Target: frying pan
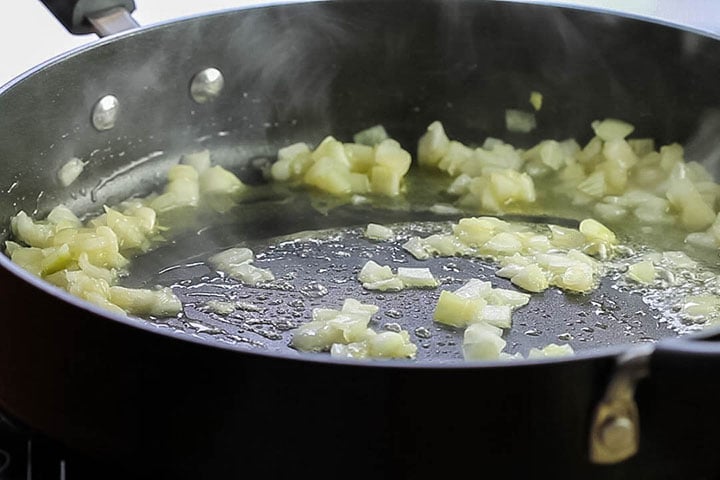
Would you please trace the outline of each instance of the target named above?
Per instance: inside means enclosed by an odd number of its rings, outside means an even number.
[[[619,328],[593,334],[573,358],[480,363],[452,358],[452,334],[438,331],[415,362],[344,361],[323,355],[301,355],[288,347],[279,321],[301,299],[301,319],[317,298],[298,292],[265,292],[268,331],[221,323],[207,314],[193,321],[155,322],[113,315],[47,285],[1,257],[0,281],[7,300],[0,338],[0,410],[16,424],[92,457],[130,465],[121,475],[142,478],[231,478],[245,475],[281,478],[297,475],[405,478],[481,474],[490,468],[510,477],[541,475],[572,478],[714,478],[720,470],[717,448],[719,387],[713,381],[718,369],[717,329],[661,340],[667,332],[650,322],[628,337]],[[296,141],[316,142],[329,133],[341,139],[378,122],[409,149],[432,120],[442,119],[455,138],[471,141],[481,135],[501,137],[519,145],[547,138],[583,138],[585,125],[600,117],[624,118],[636,125],[638,135],[692,144],[687,158],[704,161],[713,173],[714,142],[689,142],[704,137],[719,102],[720,44],[717,39],[679,28],[597,12],[500,2],[415,0],[385,2],[354,0],[277,5],[227,11],[115,34],[41,66],[5,86],[0,93],[0,156],[4,164],[0,181],[6,200],[0,207],[2,237],[9,238],[9,218],[21,209],[38,215],[63,202],[79,213],[97,212],[99,205],[150,192],[181,154],[203,147],[249,183],[262,183],[260,172],[279,148]],[[298,231],[343,228],[345,244],[327,243],[303,257],[291,250],[278,265],[301,272],[301,284],[330,283],[333,267],[349,273],[362,262],[352,255],[326,261],[340,248],[356,252],[366,247],[352,232],[363,224],[438,220],[424,211],[334,209],[322,216],[307,202],[269,197],[244,206],[229,220],[142,257],[129,280],[140,284],[173,283],[188,304],[184,280],[198,281],[210,293],[223,286],[190,260],[240,241],[261,247]],[[134,3],[47,2],[48,6],[73,30],[112,32],[103,13],[110,9],[127,26]],[[518,348],[556,340],[559,326],[585,308],[549,291],[542,300],[544,316],[518,311],[530,329],[544,331],[538,338],[513,332]],[[547,98],[538,129],[529,136],[510,136],[497,120],[508,105],[526,100],[530,84]],[[72,156],[88,161],[87,171],[67,189],[58,186],[54,172]],[[387,299],[398,312],[429,313],[433,296]],[[198,73],[217,68],[225,79],[217,97],[192,93],[213,91]],[[646,308],[639,299],[600,289],[624,310]],[[340,287],[321,298],[330,304],[348,293]],[[394,320],[413,327],[412,314]],[[394,257],[392,246],[379,254]]]

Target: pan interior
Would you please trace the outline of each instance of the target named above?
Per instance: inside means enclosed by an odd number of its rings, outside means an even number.
[[[123,284],[134,287],[171,286],[183,303],[184,311],[176,318],[150,319],[160,328],[180,331],[199,337],[264,352],[274,352],[285,355],[319,355],[299,352],[289,347],[295,327],[311,320],[313,308],[340,308],[347,297],[381,307],[369,326],[378,332],[406,330],[418,348],[416,361],[463,362],[463,330],[433,322],[433,315],[441,290],[455,290],[472,278],[491,282],[495,288],[518,289],[507,280],[494,275],[499,267],[494,261],[460,256],[417,260],[401,246],[409,237],[449,232],[451,225],[466,214],[440,214],[421,201],[410,206],[387,205],[380,207],[341,205],[320,213],[317,207],[329,199],[297,191],[289,196],[267,197],[240,206],[209,224],[204,222],[134,262]],[[502,335],[508,342],[504,352],[526,356],[531,348],[541,348],[550,344],[570,344],[576,352],[623,344],[650,342],[698,329],[674,318],[673,306],[694,288],[703,288],[702,281],[685,271],[689,282],[678,288],[641,288],[625,279],[626,266],[647,251],[647,245],[625,249],[610,265],[598,288],[587,294],[573,294],[554,288],[532,295],[530,303],[513,313],[513,326]],[[366,291],[356,277],[368,259],[382,265],[429,268],[441,284],[434,289],[408,289],[398,292]],[[248,286],[213,269],[207,257],[224,249],[238,246],[248,247],[256,253],[255,265],[272,270],[276,280],[257,286]],[[577,219],[507,215],[506,220],[532,225],[577,225]],[[395,237],[386,241],[371,240],[364,235],[366,225],[372,222],[391,227]],[[218,313],[211,305],[213,300],[233,304],[232,312]]]

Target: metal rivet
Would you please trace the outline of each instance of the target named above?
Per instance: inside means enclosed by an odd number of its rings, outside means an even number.
[[[195,102],[202,104],[213,100],[219,96],[224,86],[224,79],[222,74],[218,69],[210,67],[199,72],[193,77],[190,88],[191,95]]]
[[[613,451],[624,451],[633,447],[636,437],[634,425],[631,419],[624,416],[607,419],[601,429],[600,436],[605,447]]]
[[[113,128],[115,124],[119,111],[119,100],[114,95],[106,95],[97,102],[93,108],[92,115],[92,123],[95,128],[100,131],[108,130]]]

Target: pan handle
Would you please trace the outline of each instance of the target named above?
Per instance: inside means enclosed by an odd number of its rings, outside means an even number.
[[[40,0],[47,7],[68,31],[74,34],[85,34],[94,33],[102,37],[140,26],[130,15],[136,9],[134,0]]]
[[[720,458],[717,454],[720,442],[717,438],[720,425],[720,330],[715,329],[632,348],[619,358],[616,368],[607,386],[605,395],[596,406],[590,429],[590,458],[593,463],[606,464],[620,463],[639,454],[647,464],[663,465],[677,458],[700,469],[716,472],[720,471]]]

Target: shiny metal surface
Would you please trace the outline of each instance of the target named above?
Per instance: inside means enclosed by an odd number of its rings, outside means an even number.
[[[140,27],[138,23],[132,16],[128,10],[124,8],[113,8],[113,9],[101,11],[96,13],[88,14],[88,20],[99,37],[103,37]]]
[[[604,465],[620,463],[637,454],[640,444],[640,414],[635,398],[635,392],[638,383],[650,374],[649,364],[654,348],[651,344],[629,350],[618,358],[616,369],[607,387],[605,394],[595,410],[590,431],[589,453],[591,462]]]
[[[99,131],[111,130],[114,126],[120,111],[120,104],[118,98],[113,95],[105,95],[94,105],[92,112],[92,125]]]
[[[224,78],[222,72],[216,68],[211,67],[202,70],[193,76],[190,86],[190,93],[194,101],[200,104],[215,100],[222,92],[224,85]]]

